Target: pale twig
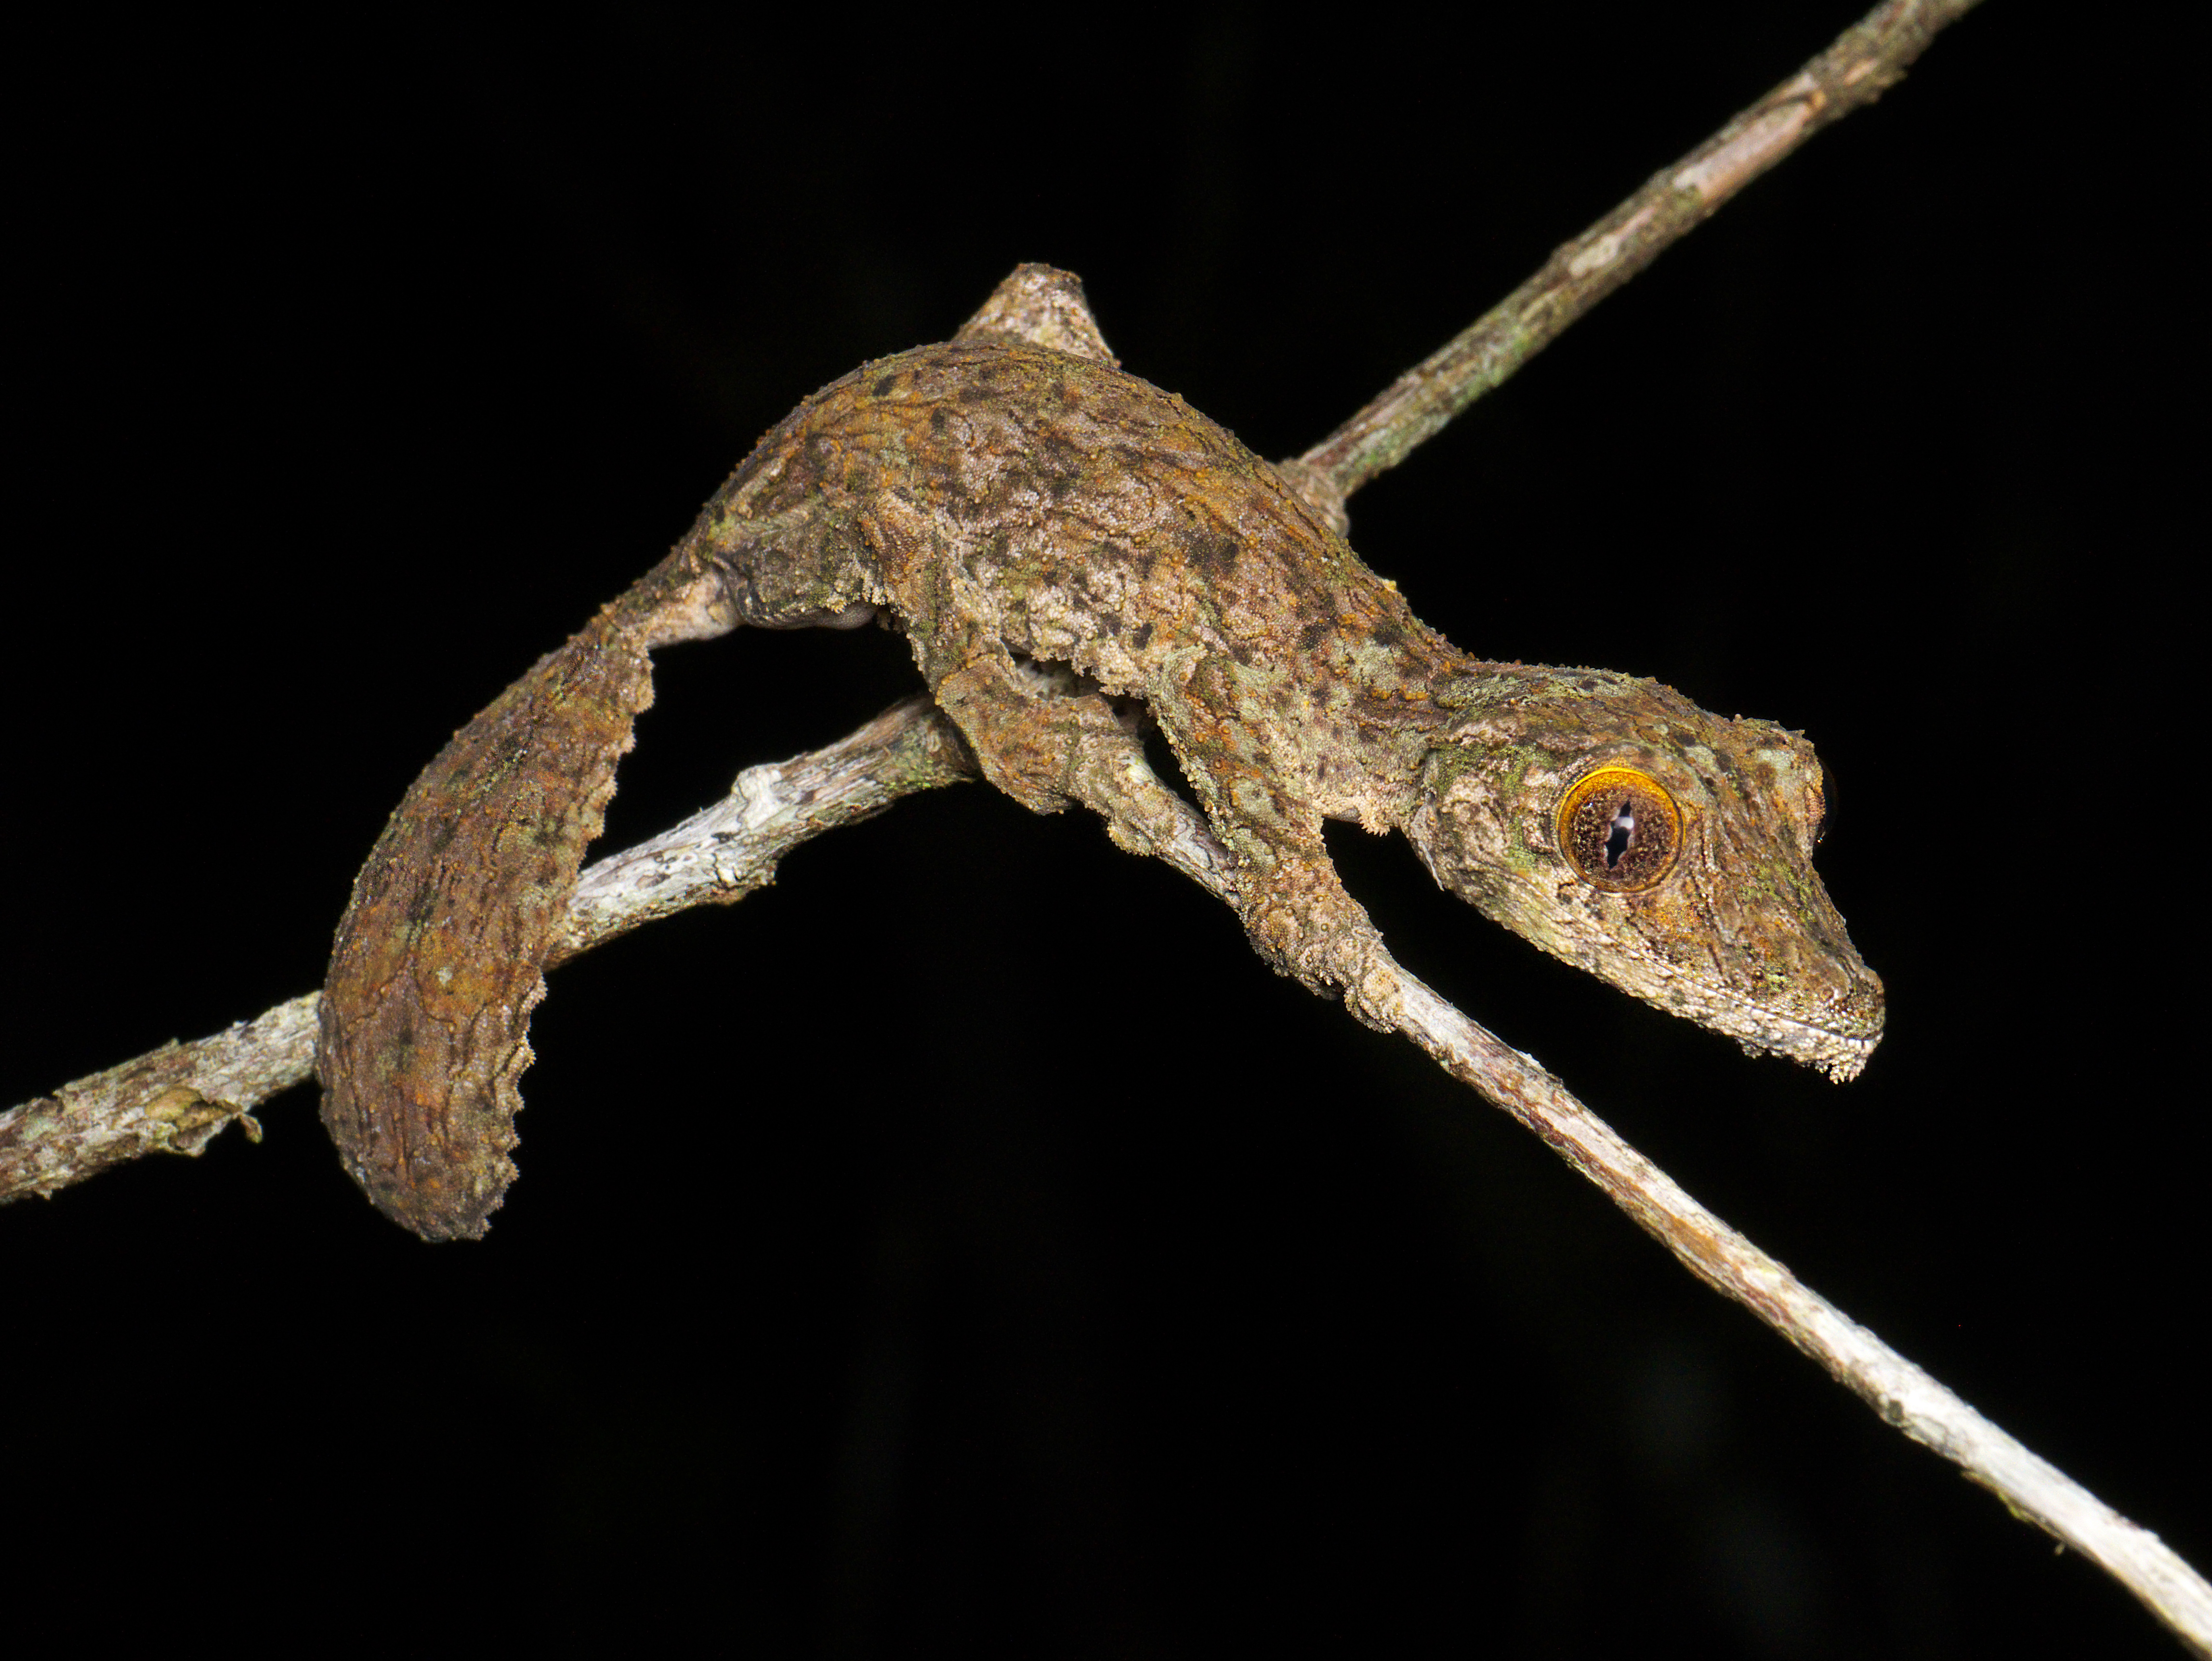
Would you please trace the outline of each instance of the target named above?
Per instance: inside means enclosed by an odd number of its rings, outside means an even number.
[[[733,903],[772,880],[780,858],[805,839],[876,814],[901,796],[975,776],[966,743],[926,697],[905,699],[841,742],[790,761],[745,769],[725,799],[659,837],[590,866],[581,875],[564,930],[548,961],[556,964],[642,924],[698,904]],[[112,1166],[155,1152],[198,1154],[225,1125],[237,1121],[258,1141],[252,1110],[273,1095],[307,1080],[313,1073],[319,994],[308,993],[210,1037],[163,1047],[0,1114],[0,1202],[29,1195],[46,1196]]]
[[[1522,1122],[1713,1288],[1742,1304],[1868,1402],[1888,1423],[1957,1463],[2012,1508],[2102,1566],[2201,1653],[2212,1656],[2212,1588],[2154,1536],[2111,1510],[1798,1281],[1786,1269],[1720,1220],[1624,1141],[1540,1066],[1473,1021],[1376,947],[1362,993],[1448,1072]],[[951,723],[924,698],[907,699],[840,743],[785,763],[746,769],[726,798],[660,837],[592,865],[582,875],[554,962],[565,961],[636,927],[698,904],[732,903],[771,881],[781,856],[811,837],[878,812],[900,796],[975,776],[973,761]],[[312,1074],[319,994],[307,994],[210,1038],[167,1046],[0,1116],[0,1198],[48,1193],[113,1164],[155,1150],[196,1153],[233,1118],[254,1129],[248,1110]],[[1182,804],[1178,833],[1161,842],[1158,855],[1225,903],[1234,903],[1227,860],[1197,810]]]
[[[1282,465],[1303,492],[1340,520],[1344,497],[1410,451],[1747,182],[1819,128],[1892,85],[1937,30],[1977,0],[1887,0],[1807,67],[1555,255],[1541,272],[1303,457]],[[236,1119],[255,1135],[250,1109],[310,1072],[315,998],[310,994],[208,1039],[164,1047],[0,1115],[0,1202],[32,1192],[45,1194],[143,1153],[161,1151],[197,1153],[224,1124]],[[574,918],[586,913],[617,933],[705,898],[737,899],[750,887],[720,885],[712,861],[737,858],[730,838],[679,856],[682,837],[711,814],[743,814],[732,799],[642,848],[587,871],[572,912],[573,938],[555,948],[556,963],[600,937]],[[783,765],[791,769],[864,753],[866,738],[896,710],[841,744]],[[618,866],[636,885],[621,904],[596,886],[598,872]],[[1202,882],[1210,855],[1194,847],[1170,861]],[[653,861],[708,859],[681,879]],[[873,812],[904,793],[886,773]],[[809,817],[806,836],[841,821]]]
[[[1872,101],[1899,79],[1941,28],[1972,8],[1979,0],[1887,0],[1838,37],[1831,46],[1685,156],[1658,173],[1605,217],[1556,250],[1544,266],[1453,340],[1396,382],[1287,468],[1310,497],[1318,475],[1340,500],[1400,461],[1480,396],[1499,385],[1598,301],[1616,289],[1747,185],[1826,125]]]
[[[1627,1145],[1542,1068],[1469,1019],[1376,947],[1362,993],[1448,1071],[1529,1127],[1711,1286],[1750,1309],[1914,1439],[1950,1458],[2016,1512],[2102,1565],[2201,1655],[2212,1656],[2212,1588],[2155,1536],[2114,1512],[1802,1285]],[[1892,85],[1936,31],[1977,0],[1895,0],[1877,9],[1807,67],[1572,242],[1504,301],[1286,470],[1308,493],[1340,516],[1343,497],[1399,460],[1726,199],[1816,131]],[[915,698],[829,750],[743,773],[728,798],[663,836],[586,871],[554,963],[690,904],[734,902],[770,879],[781,855],[811,836],[879,811],[898,796],[975,775],[973,761],[944,716]],[[147,1151],[197,1152],[233,1118],[256,1132],[248,1110],[312,1072],[317,995],[308,994],[214,1037],[159,1050],[0,1116],[0,1199],[54,1189]],[[1200,817],[1186,806],[1182,830],[1158,855],[1226,901],[1227,862]]]
[[[2117,1513],[1797,1280],[1787,1269],[1717,1218],[1628,1144],[1533,1059],[1513,1050],[1378,951],[1378,970],[1362,988],[1393,1015],[1396,1025],[1449,1072],[1525,1124],[1711,1287],[1744,1305],[1860,1396],[1891,1426],[1961,1467],[1971,1478],[1996,1494],[2012,1511],[2100,1564],[2200,1655],[2212,1656],[2212,1585],[2154,1534]]]

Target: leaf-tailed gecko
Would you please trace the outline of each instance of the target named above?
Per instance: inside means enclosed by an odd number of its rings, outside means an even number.
[[[969,741],[987,779],[1036,812],[1085,806],[1133,852],[1157,852],[1191,814],[1146,761],[1134,703],[1164,733],[1212,832],[1243,928],[1269,964],[1378,1022],[1366,985],[1381,940],[1334,872],[1322,836],[1328,818],[1406,834],[1440,884],[1547,951],[1745,1044],[1853,1076],[1880,1037],[1884,1000],[1811,865],[1823,813],[1821,768],[1801,736],[1765,721],[1715,717],[1660,684],[1607,672],[1484,662],[1455,650],[1352,553],[1322,503],[1180,399],[1118,369],[1072,276],[1031,265],[1018,271],[951,341],[866,364],[810,397],[757,445],[662,562],[463,729],[412,785],[365,865],[339,928],[320,1011],[323,1114],[351,1174],[386,1214],[428,1238],[479,1238],[510,1181],[529,1013],[544,995],[543,967],[649,690],[652,651],[739,628],[886,624],[905,634],[933,697]]]

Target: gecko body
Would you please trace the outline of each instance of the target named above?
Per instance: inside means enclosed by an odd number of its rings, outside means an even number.
[[[651,650],[742,627],[852,626],[877,618],[905,634],[933,696],[968,739],[988,780],[1034,811],[1089,806],[1124,848],[1152,854],[1188,831],[1192,809],[1150,767],[1132,705],[1159,727],[1196,799],[1241,920],[1263,958],[1378,1025],[1388,1019],[1368,988],[1379,936],[1335,875],[1321,831],[1330,817],[1407,835],[1440,884],[1548,951],[1744,1043],[1852,1075],[1879,1037],[1883,1000],[1810,864],[1822,810],[1820,764],[1802,737],[1766,722],[1715,717],[1658,684],[1609,672],[1477,660],[1423,624],[1288,478],[1176,398],[1118,369],[1066,275],[1024,266],[952,341],[866,365],[811,396],[760,441],[668,557],[460,733],[411,788],[364,869],[339,933],[322,1009],[325,1116],[354,1176],[389,1214],[430,1238],[479,1235],[509,1181],[528,1012],[543,995],[542,965],[649,686]]]

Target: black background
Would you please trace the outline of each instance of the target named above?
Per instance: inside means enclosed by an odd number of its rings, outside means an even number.
[[[9,1575],[60,1602],[71,1564],[123,1556],[83,1619],[252,1635],[302,1597],[318,1628],[418,1646],[617,1627],[645,1646],[704,1617],[729,1650],[764,1654],[2064,1656],[2175,1653],[2126,1593],[1897,1434],[1747,1315],[1705,1291],[1504,1116],[1255,963],[1225,911],[1073,815],[1046,821],[965,786],[802,849],[758,897],[654,928],[558,973],[534,1026],[520,1181],[485,1244],[427,1248],[360,1202],[298,1091],[197,1162],[153,1160],[1,1214]],[[655,8],[507,32],[396,15],[26,40],[13,177],[13,424],[5,1103],[313,987],[354,868],[411,776],[453,728],[656,558],[755,438],[804,393],[866,358],[947,335],[1018,261],[1076,269],[1123,362],[1276,456],[1299,451],[1848,22],[1850,3],[1330,15],[1218,7],[1091,21],[1034,14],[714,21]],[[1542,958],[1436,891],[1401,842],[1334,836],[1345,873],[1408,965],[1565,1080],[1698,1196],[2024,1441],[2201,1564],[2212,1560],[2203,1402],[2203,1127],[2201,712],[2167,568],[2203,540],[2159,526],[2155,390],[2197,326],[2155,299],[2179,252],[2114,196],[2158,151],[2122,107],[2156,70],[1997,3],[1942,37],[1905,85],[1811,144],[1352,507],[1355,545],[1462,648],[1656,675],[1709,707],[1808,729],[1838,785],[1823,873],[1892,996],[1888,1037],[1847,1088],[1675,1022]],[[902,642],[867,632],[744,636],[667,654],[603,848],[637,840],[720,794],[738,767],[827,742],[916,684]]]

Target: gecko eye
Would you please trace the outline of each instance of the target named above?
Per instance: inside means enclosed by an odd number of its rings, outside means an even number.
[[[1651,888],[1666,877],[1674,863],[1680,843],[1680,817],[1672,797],[1656,780],[1635,768],[1602,767],[1577,781],[1562,797],[1555,816],[1558,843],[1578,876],[1597,888],[1613,892],[1632,892]]]

